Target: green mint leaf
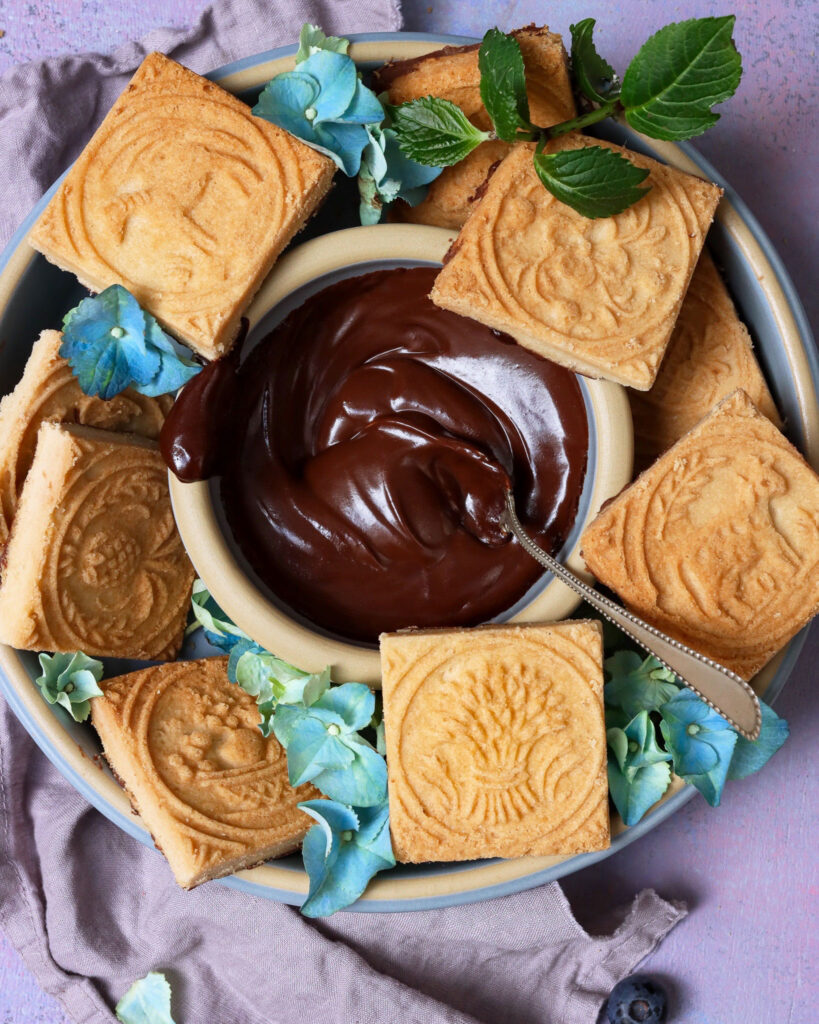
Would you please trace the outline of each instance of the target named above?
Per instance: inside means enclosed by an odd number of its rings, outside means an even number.
[[[171,1015],[171,988],[164,975],[158,972],[151,972],[145,977],[135,982],[116,1006],[116,1018],[124,1024],[175,1024]]]
[[[501,140],[511,142],[517,138],[518,132],[531,130],[531,125],[523,59],[519,44],[515,38],[493,28],[486,32],[479,50],[480,92],[483,103],[494,125],[496,134]]]
[[[587,98],[597,103],[605,103],[617,97],[620,91],[619,80],[613,68],[597,52],[593,39],[593,31],[596,23],[594,18],[587,18],[570,27],[572,39],[571,51],[572,67],[576,83]]]
[[[638,187],[650,172],[636,166],[615,151],[596,146],[590,146],[577,149],[564,150],[551,154],[539,153],[534,156],[535,169],[542,183],[556,198],[587,218],[609,217],[621,212],[641,199],[649,189]]]
[[[301,63],[320,50],[325,50],[346,55],[350,44],[348,39],[332,36],[326,36],[320,27],[306,23],[301,30],[299,38],[299,46],[296,56],[296,64]]]
[[[489,133],[481,131],[470,122],[460,108],[450,101],[430,96],[404,103],[391,109],[393,121],[392,127],[396,134],[399,147],[405,155],[422,164],[435,167],[448,166],[460,161],[482,142],[489,139]]]
[[[732,38],[735,15],[687,20],[669,25],[650,37],[632,61],[624,75],[620,99],[625,109],[625,116],[631,127],[653,138],[668,140],[682,140],[701,134],[715,123],[719,116],[711,111],[712,106],[733,96],[742,75],[741,59]]]

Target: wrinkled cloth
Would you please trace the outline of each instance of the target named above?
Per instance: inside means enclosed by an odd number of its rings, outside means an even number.
[[[0,926],[43,986],[78,1024],[112,1024],[114,1005],[134,980],[153,970],[164,971],[173,986],[173,1013],[177,1024],[393,1024],[591,1024],[611,987],[637,965],[685,914],[684,905],[666,902],[650,891],[639,894],[614,935],[595,938],[580,929],[557,883],[513,896],[444,910],[391,914],[343,912],[323,921],[304,920],[294,908],[239,893],[215,882],[187,894],[176,886],[161,855],[130,838],[88,805],[51,765],[0,700]],[[400,11],[393,0],[295,0],[266,4],[258,0],[226,0],[207,10],[192,31],[160,30],[109,55],[68,56],[15,68],[0,79],[0,239],[4,244],[30,207],[77,154],[146,53],[158,49],[200,72],[295,39],[304,20],[321,24],[329,34],[394,30],[400,26]]]

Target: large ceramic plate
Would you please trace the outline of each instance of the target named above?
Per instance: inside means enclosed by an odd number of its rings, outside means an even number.
[[[726,190],[709,240],[744,319],[753,334],[759,356],[791,437],[814,465],[819,465],[819,362],[803,310],[780,261],[760,227],[732,188],[692,148],[648,140],[616,128],[613,135],[671,164],[719,183]],[[568,858],[528,858],[515,860],[399,867],[375,879],[355,909],[377,911],[425,909],[481,900],[532,887],[580,869],[617,851],[667,818],[694,792],[678,785],[637,826],[627,830],[616,826],[611,851]],[[94,758],[100,749],[92,728],[73,723],[60,708],[48,706],[31,681],[37,673],[35,656],[0,647],[1,689],[17,716],[44,752],[80,793],[129,835],[151,846],[150,836],[132,814],[124,792]],[[53,188],[30,214],[0,259],[0,393],[9,392],[19,378],[32,343],[41,329],[57,327],[65,313],[83,294],[73,277],[54,268],[28,246],[25,236],[50,196]],[[290,857],[223,880],[222,884],[274,899],[300,904],[307,894],[307,879],[298,857]],[[393,58],[416,56],[448,43],[471,42],[460,38],[412,34],[383,34],[353,37],[352,56],[365,67]],[[293,46],[248,58],[213,72],[210,77],[248,100],[273,75],[292,66]],[[355,194],[345,181],[311,225],[310,235],[355,223]],[[806,637],[804,630],[754,682],[760,692],[772,700],[786,683]],[[131,666],[123,662],[114,668],[123,672]]]

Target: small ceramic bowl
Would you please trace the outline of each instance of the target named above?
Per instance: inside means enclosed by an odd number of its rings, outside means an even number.
[[[330,664],[336,681],[357,680],[375,686],[380,685],[380,658],[375,648],[329,637],[283,609],[243,559],[222,516],[217,487],[211,482],[183,484],[170,474],[171,492],[177,525],[189,555],[200,577],[226,613],[259,643],[286,660],[313,672]],[[450,230],[416,225],[379,225],[341,230],[305,242],[285,256],[251,305],[248,349],[308,297],[337,280],[376,270],[401,266],[440,265],[455,235]],[[585,481],[574,525],[558,557],[581,575],[586,571],[578,551],[583,527],[594,517],[604,501],[620,491],[631,479],[633,444],[631,417],[624,389],[617,384],[579,377],[589,428],[589,452]],[[550,621],[567,617],[581,600],[550,573],[544,574],[523,598],[496,621]]]

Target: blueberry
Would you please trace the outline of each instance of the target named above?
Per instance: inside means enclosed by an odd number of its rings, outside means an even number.
[[[608,1024],[659,1024],[667,1019],[668,1000],[665,990],[648,975],[635,974],[619,982],[611,992],[606,1008]]]

